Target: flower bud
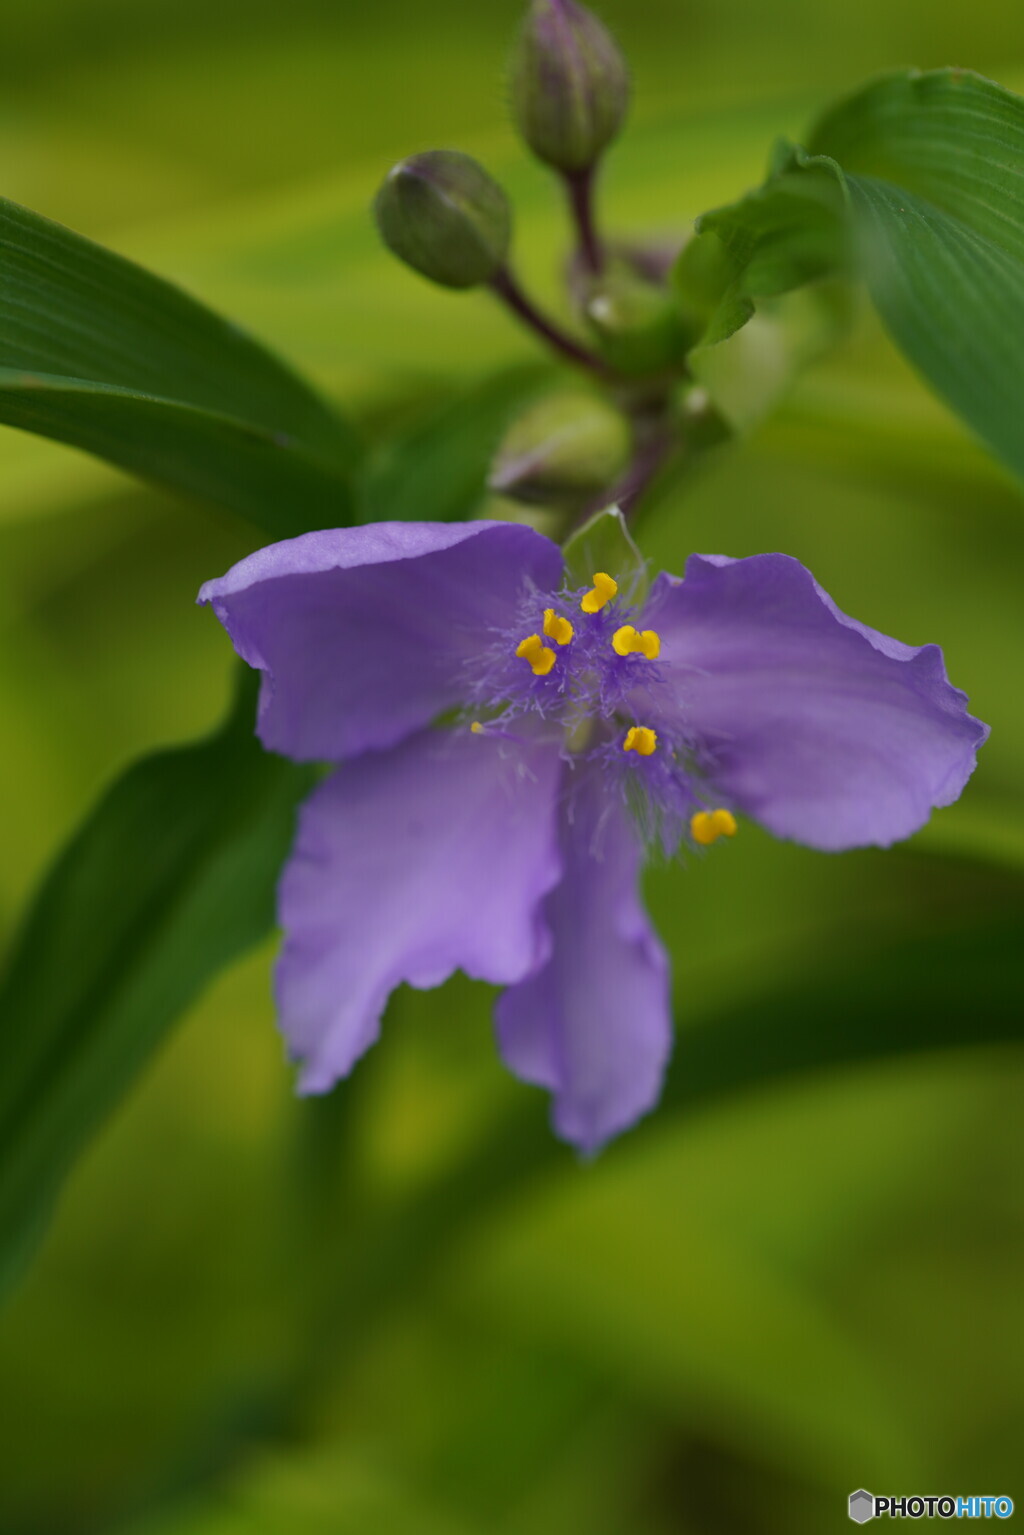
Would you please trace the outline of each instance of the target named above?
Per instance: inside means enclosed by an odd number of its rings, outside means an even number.
[[[630,451],[630,430],[623,415],[596,396],[580,392],[566,393],[541,400],[516,421],[505,437],[494,462],[489,481],[490,490],[526,504],[573,512],[580,511],[609,488],[625,465]]]
[[[456,151],[432,151],[404,159],[390,171],[375,200],[375,214],[383,241],[396,256],[434,282],[450,288],[470,288],[490,281],[506,262],[511,238],[511,209],[504,191],[473,158]]]
[[[573,0],[532,0],[513,66],[512,99],[514,115],[521,134],[538,158],[565,173],[580,174],[589,171],[621,127],[628,106],[629,81],[626,63],[611,34],[593,14]]]
[[[592,283],[582,299],[583,316],[605,360],[617,371],[630,376],[652,374],[674,366],[681,360],[693,338],[680,312],[676,298],[672,290],[652,284],[622,263],[612,262],[603,276]]]

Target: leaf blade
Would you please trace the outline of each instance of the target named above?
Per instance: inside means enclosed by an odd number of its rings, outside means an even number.
[[[292,537],[316,527],[339,526],[352,520],[352,494],[349,484],[322,458],[287,436],[213,410],[88,381],[51,375],[22,373],[0,368],[0,418],[7,424],[85,450],[151,482],[219,502],[251,520],[275,538]]]
[[[905,71],[882,77],[828,111],[810,135],[807,149],[780,146],[764,185],[732,205],[711,211],[698,220],[698,235],[681,257],[674,277],[683,299],[704,325],[699,349],[717,345],[745,326],[763,301],[802,285],[859,271],[890,336],[934,390],[1005,464],[1024,479],[1024,435],[1019,426],[1024,397],[1024,99],[966,70],[939,70],[925,74]],[[843,205],[829,197],[829,179],[843,195]]]
[[[174,1019],[214,974],[272,930],[276,876],[290,841],[295,806],[312,782],[309,771],[263,752],[252,733],[255,679],[247,674],[225,726],[200,743],[155,754],[134,765],[113,785],[52,867],[17,938],[0,991],[0,1154],[0,1287],[16,1278],[45,1225],[47,1211],[76,1155],[162,1040]]]
[[[358,444],[350,429],[307,385],[253,339],[173,285],[133,263],[16,204],[0,198],[0,369],[7,370],[9,391],[19,375],[45,375],[74,383],[78,388],[52,400],[45,426],[34,426],[16,391],[0,398],[0,420],[93,450],[160,483],[194,492],[196,476],[188,461],[198,461],[205,495],[270,526],[278,522],[276,503],[282,479],[299,501],[309,482],[307,460],[316,460],[322,479],[334,482],[348,518],[347,482],[358,456]],[[245,432],[278,443],[280,470],[261,494],[256,466],[244,450]],[[239,423],[234,446],[240,457],[241,492],[236,486],[230,453],[211,453],[209,415]],[[103,395],[107,416],[105,447],[89,435],[81,416],[95,404],[89,389]],[[166,412],[175,451],[160,453],[151,439],[159,434],[160,412]],[[140,414],[149,422],[149,431],[139,429]]]
[[[876,81],[826,115],[811,135],[809,153],[834,158],[847,188],[861,260],[871,297],[894,341],[937,392],[1007,466],[1024,479],[1024,436],[1020,425],[1024,399],[1024,100],[994,83],[966,71],[943,70],[926,73],[906,72]]]
[[[544,363],[504,370],[479,380],[469,390],[461,390],[384,442],[368,459],[357,484],[360,520],[458,520],[472,515],[486,496],[488,473],[504,433],[518,414],[551,384],[551,369]]]
[[[942,398],[1018,476],[1024,477],[1024,432],[1020,429],[1024,401],[1024,265],[1017,265],[1009,254],[967,226],[947,218],[933,205],[883,181],[853,175],[847,177],[861,241],[866,248],[866,274],[871,297],[891,337]]]

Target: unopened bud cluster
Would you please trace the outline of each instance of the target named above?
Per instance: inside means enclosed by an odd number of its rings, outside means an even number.
[[[558,356],[587,371],[596,390],[552,393],[511,427],[492,466],[488,488],[504,497],[576,518],[616,498],[610,492],[634,486],[634,465],[652,463],[651,443],[672,445],[677,386],[685,376],[685,354],[694,337],[668,279],[673,256],[603,242],[594,212],[595,174],[602,156],[622,128],[629,104],[629,75],[624,56],[604,24],[578,0],[529,0],[510,68],[510,105],[515,124],[532,153],[560,176],[576,235],[576,252],[567,269],[569,299],[578,325],[576,334],[536,307],[511,266],[512,214],[507,194],[477,161],[457,151],[437,150],[412,156],[392,168],[376,198],[375,212],[382,238],[393,254],[433,282],[455,290],[486,286]]]
[[[596,17],[574,0],[533,0],[515,51],[511,82],[512,110],[519,130],[535,156],[570,178],[589,174],[622,126],[628,105],[629,81],[626,63],[610,33]],[[375,211],[382,238],[395,255],[432,281],[451,288],[468,288],[493,282],[508,260],[512,223],[508,198],[494,179],[470,156],[454,151],[432,151],[404,159],[391,170],[377,196]]]

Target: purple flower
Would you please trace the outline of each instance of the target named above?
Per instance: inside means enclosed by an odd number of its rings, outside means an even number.
[[[907,837],[962,791],[988,729],[966,713],[966,696],[948,682],[939,648],[905,646],[843,615],[795,558],[691,556],[684,579],[660,575],[640,613],[630,611],[610,572],[596,572],[591,587],[566,589],[560,548],[525,525],[483,521],[460,524],[399,523],[313,533],[260,550],[202,589],[242,657],[263,673],[258,732],[265,746],[294,758],[338,764],[307,801],[279,893],[285,941],[276,976],[281,1023],[307,1092],[326,1092],[376,1039],[388,995],[399,983],[435,987],[455,970],[507,987],[496,1008],[500,1053],[515,1074],[552,1092],[557,1133],[592,1150],[655,1104],[671,1045],[668,965],[641,903],[637,882],[646,844],[705,846],[736,831],[736,814],[751,816],[775,834],[829,851]]]

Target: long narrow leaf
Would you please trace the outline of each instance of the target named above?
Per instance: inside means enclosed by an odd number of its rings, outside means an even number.
[[[348,477],[357,456],[351,430],[284,364],[233,325],[148,271],[16,204],[0,199],[0,420],[92,451],[149,479],[213,499],[253,519],[275,535],[299,532],[324,521],[328,506],[335,525],[349,517]]]
[[[317,527],[345,525],[352,516],[350,487],[332,466],[296,440],[242,420],[176,401],[137,394],[110,386],[54,376],[21,374],[0,368],[0,418],[8,424],[77,446],[153,482],[170,486],[222,504],[246,516],[274,538],[287,538]]]
[[[247,673],[230,717],[220,732],[198,744],[153,755],[131,768],[114,784],[53,866],[15,944],[0,995],[0,1287],[16,1275],[74,1158],[138,1073],[184,1008],[219,970],[270,932],[274,918],[274,887],[291,835],[295,804],[311,783],[309,771],[264,752],[254,737],[255,676]]]

